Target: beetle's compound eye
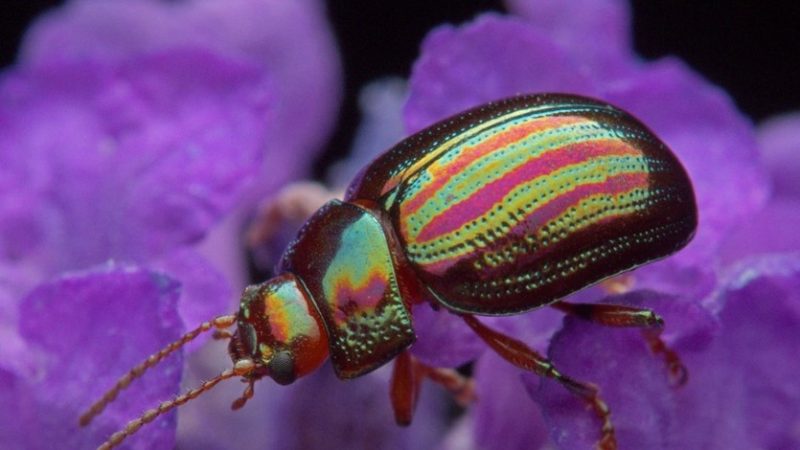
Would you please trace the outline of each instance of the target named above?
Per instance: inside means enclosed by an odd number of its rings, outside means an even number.
[[[291,352],[286,350],[280,350],[271,359],[268,366],[269,372],[269,376],[277,383],[283,385],[288,385],[295,381],[296,377],[294,362],[294,358]]]

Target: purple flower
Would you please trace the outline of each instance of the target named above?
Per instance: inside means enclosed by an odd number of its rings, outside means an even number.
[[[268,144],[260,174],[249,194],[249,199],[256,202],[293,177],[305,174],[308,163],[325,139],[332,125],[340,94],[340,71],[337,53],[319,0],[282,1],[278,0],[192,0],[177,2],[166,0],[124,0],[113,2],[98,2],[90,0],[76,0],[47,15],[31,29],[21,49],[21,59],[24,64],[35,65],[57,61],[96,58],[106,61],[120,61],[132,56],[185,48],[203,48],[238,61],[258,66],[268,74],[273,84],[273,109],[267,126]]]
[[[446,432],[447,410],[446,394],[434,385],[423,386],[413,425],[401,428],[395,424],[388,393],[391,365],[357,379],[344,381],[336,377],[331,366],[327,364],[314,373],[288,386],[280,386],[266,379],[255,384],[255,396],[241,411],[233,412],[229,408],[232,400],[240,396],[244,387],[241,383],[225,383],[199,398],[179,411],[179,446],[201,450],[221,450],[230,448],[253,449],[269,448],[290,449],[319,449],[330,448],[369,449],[381,448],[404,449],[432,448]],[[219,368],[208,371],[204,350],[190,356],[185,384],[195,386]],[[218,360],[224,349],[222,345],[214,345],[206,351]]]
[[[800,223],[800,151],[800,112],[772,118],[759,126],[758,135],[764,161],[772,176],[772,195],[767,205],[748,220],[741,223],[727,236],[720,253],[721,258],[725,263],[730,263],[749,254],[773,252],[784,252],[800,249],[800,237],[795,231],[794,224]]]
[[[255,171],[264,135],[263,120],[270,104],[269,81],[258,68],[199,50],[177,50],[172,52],[140,56],[118,63],[90,60],[18,68],[4,75],[0,84],[0,135],[0,159],[2,163],[0,212],[4,231],[0,240],[0,264],[13,266],[24,275],[6,285],[14,295],[4,327],[13,331],[22,315],[15,312],[19,301],[30,288],[64,271],[85,270],[111,259],[145,265],[152,269],[166,272],[183,283],[182,295],[178,307],[184,322],[193,324],[230,310],[231,287],[213,266],[192,248],[235,203]]]
[[[95,448],[129,419],[140,414],[144,405],[152,405],[176,393],[182,373],[182,359],[179,354],[151,372],[152,382],[138,384],[135,395],[125,396],[113,404],[87,428],[79,430],[77,418],[116,379],[155,350],[176,339],[184,328],[176,310],[181,287],[175,281],[160,274],[132,266],[112,266],[87,272],[74,272],[39,285],[19,303],[19,335],[26,345],[24,355],[9,355],[3,346],[0,368],[0,396],[5,407],[0,416],[0,441],[9,449],[52,448],[54,444],[64,448]],[[174,443],[175,414],[158,419],[147,432],[131,438],[131,448],[172,448]]]
[[[232,310],[233,295],[228,278],[243,278],[241,270],[228,264],[208,243],[208,234],[233,212],[303,171],[326,133],[338,96],[338,62],[317,2],[285,4],[243,0],[234,2],[187,2],[133,1],[108,3],[75,1],[41,19],[26,36],[18,66],[0,76],[0,335],[3,339],[0,396],[8,407],[0,418],[0,440],[17,448],[49,448],[56,442],[67,448],[94,447],[142,412],[177,393],[183,367],[180,353],[148,374],[147,383],[137,382],[86,429],[78,430],[77,417],[127,370],[177,337],[185,328]],[[169,414],[129,441],[132,448],[172,448],[175,444],[175,414]]]
[[[18,69],[4,75],[0,89],[3,134],[0,143],[3,166],[3,223],[2,258],[10,263],[25,264],[43,278],[64,270],[89,267],[111,258],[133,261],[156,260],[183,246],[197,243],[235,202],[254,173],[253,166],[259,162],[264,133],[262,122],[271,102],[268,79],[253,66],[234,62],[200,50],[182,50],[134,58],[118,65],[94,60]]]
[[[694,302],[647,293],[610,299],[615,302],[647,305],[663,314],[672,335],[672,348],[678,352],[689,371],[689,383],[678,390],[666,384],[663,362],[654,357],[635,330],[612,330],[569,318],[550,346],[550,357],[564,371],[582,379],[590,379],[599,385],[612,410],[620,448],[794,448],[800,438],[796,431],[800,393],[794,381],[800,367],[793,355],[800,344],[797,325],[800,320],[800,254],[778,257],[764,257],[744,262],[720,287],[712,299],[719,312],[713,316]],[[585,407],[553,382],[525,377],[526,386],[543,409],[555,443],[564,448],[589,448],[597,438],[596,425],[585,412]]]
[[[338,96],[338,65],[318,1],[187,1],[129,0],[110,3],[76,0],[40,20],[25,39],[18,66],[0,77],[0,340],[0,404],[0,441],[12,448],[92,448],[146,409],[176,394],[180,382],[192,387],[230,365],[222,342],[188,354],[185,374],[181,352],[151,371],[85,429],[78,429],[76,417],[123,373],[194,324],[231,309],[231,285],[244,279],[238,247],[241,219],[257,199],[302,172],[329,128]],[[609,329],[546,309],[523,315],[481,320],[547,354],[565,374],[597,384],[610,407],[621,448],[793,448],[799,443],[800,392],[795,385],[800,316],[800,244],[786,224],[797,223],[800,199],[797,118],[789,117],[765,125],[757,134],[725,94],[674,58],[644,62],[631,51],[628,7],[615,0],[581,0],[577,13],[555,0],[508,0],[513,16],[485,15],[466,25],[437,28],[426,40],[408,87],[393,81],[364,94],[365,120],[355,156],[332,175],[339,182],[400,136],[475,104],[522,92],[566,91],[604,99],[636,114],[669,144],[687,167],[697,192],[702,223],[693,244],[676,256],[634,272],[637,291],[611,297],[598,286],[575,295],[572,301],[620,303],[652,308],[666,319],[665,341],[678,352],[689,371],[688,385],[672,387],[663,358],[652,353],[638,330]],[[229,403],[241,394],[242,384],[227,382],[175,413],[165,415],[126,442],[131,448],[432,448],[590,448],[598,438],[599,424],[583,403],[554,382],[521,372],[491,352],[457,316],[422,306],[414,310],[418,341],[411,351],[427,364],[452,368],[473,360],[478,400],[449,430],[442,390],[426,382],[413,427],[395,427],[387,394],[390,366],[345,384],[327,367],[287,388],[262,380],[244,411],[230,413]],[[277,227],[278,240],[293,225]]]

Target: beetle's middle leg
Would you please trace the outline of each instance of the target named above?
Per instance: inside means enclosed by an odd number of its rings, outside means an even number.
[[[452,369],[431,367],[421,362],[407,351],[403,351],[396,359],[392,378],[390,394],[397,424],[406,425],[410,424],[422,382],[426,378],[439,384],[449,391],[460,405],[465,406],[474,399],[474,383],[472,379],[464,376]]]
[[[614,327],[642,327],[642,333],[652,352],[663,357],[667,364],[671,381],[678,386],[685,384],[688,378],[688,372],[676,352],[667,346],[661,338],[664,324],[663,319],[651,310],[623,305],[605,304],[591,304],[560,302],[552,303],[552,307],[570,315],[602,325]]]
[[[598,388],[593,384],[581,382],[571,378],[559,372],[549,360],[518,340],[500,333],[486,326],[470,315],[462,315],[463,320],[501,357],[512,364],[524,370],[532,372],[540,376],[551,378],[559,382],[569,391],[585,400],[602,422],[601,437],[596,447],[601,450],[613,450],[617,448],[614,428],[611,419],[610,411],[606,404],[600,397]]]

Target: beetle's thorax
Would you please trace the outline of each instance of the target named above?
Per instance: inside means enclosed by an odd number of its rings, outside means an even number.
[[[380,367],[412,343],[415,338],[410,311],[405,301],[407,283],[399,270],[395,252],[394,233],[381,211],[374,211],[363,205],[333,200],[325,205],[309,219],[284,254],[279,266],[279,271],[295,274],[316,306],[325,325],[330,343],[330,354],[334,369],[340,378],[353,378]]]
[[[320,316],[301,283],[294,275],[286,273],[271,279],[264,283],[247,287],[241,299],[237,322],[237,330],[229,345],[229,352],[234,362],[247,358],[256,362],[257,368],[250,377],[257,378],[267,375],[273,378],[277,383],[286,384],[313,371],[321,365],[328,356],[328,339]]]

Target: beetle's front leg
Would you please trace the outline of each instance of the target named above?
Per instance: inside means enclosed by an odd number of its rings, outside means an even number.
[[[449,391],[460,405],[465,406],[474,400],[474,383],[472,379],[464,376],[452,369],[430,367],[417,360],[410,352],[404,351],[396,359],[392,378],[390,395],[397,423],[401,425],[410,425],[422,382],[426,378],[439,384]]]
[[[585,304],[561,302],[555,302],[552,307],[568,314],[602,325],[616,327],[641,327],[643,335],[652,352],[663,357],[666,361],[672,383],[677,386],[685,384],[688,379],[688,372],[676,352],[667,346],[661,338],[664,324],[663,319],[651,310],[623,305],[605,304]]]

